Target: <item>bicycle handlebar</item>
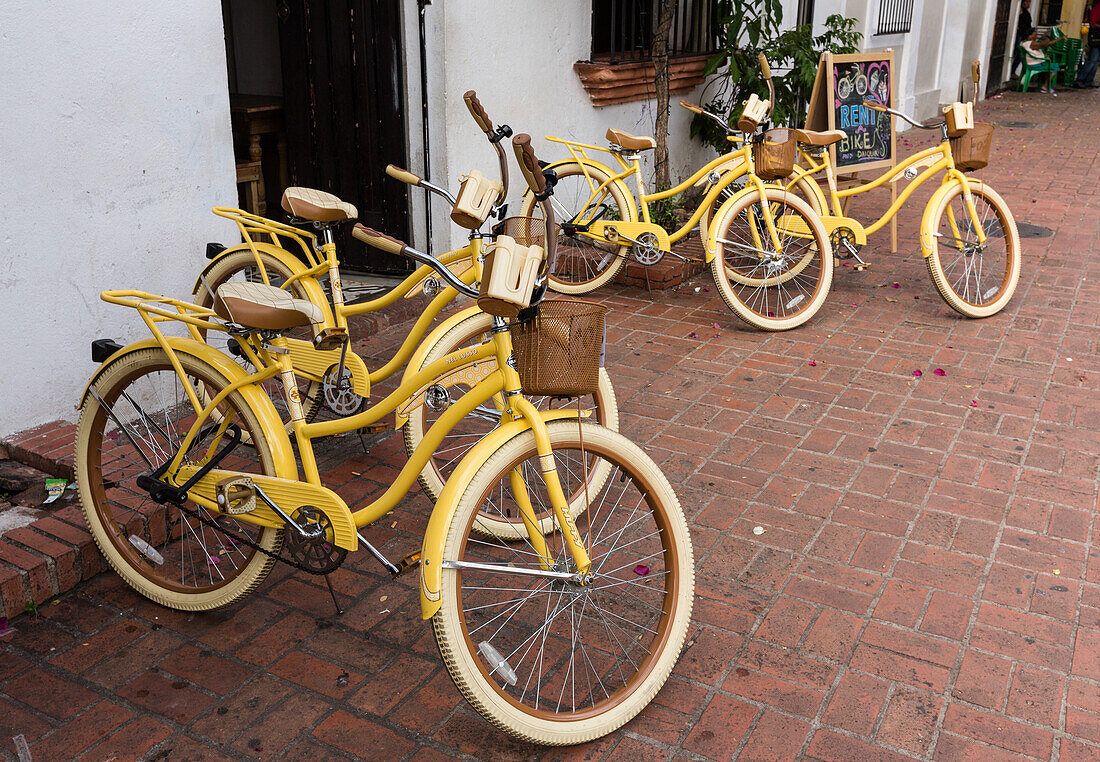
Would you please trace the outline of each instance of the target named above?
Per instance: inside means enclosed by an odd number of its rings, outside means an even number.
[[[513,138],[513,147],[522,173],[533,194],[537,197],[542,196],[546,190],[546,179],[530,144],[531,137],[527,134],[520,134]]]
[[[460,280],[443,264],[430,255],[412,248],[400,240],[357,223],[353,229],[352,233],[355,238],[369,245],[391,254],[408,257],[420,263],[432,267],[446,283],[465,295],[476,298],[479,292]]]
[[[903,113],[879,103],[872,101],[864,100],[862,104],[863,106],[879,112],[891,114],[908,122],[915,127],[923,129],[936,129],[943,126],[947,123],[943,120],[931,123],[924,123],[918,122]]]
[[[511,135],[511,128],[506,125],[501,125],[494,129],[492,121],[482,106],[474,90],[468,90],[462,96],[474,120],[493,146],[498,157],[502,190],[494,206],[494,210],[504,203],[508,193],[509,185],[509,178],[508,167],[505,153],[500,144],[502,138]]]
[[[758,56],[758,60],[769,89],[769,103],[766,116],[770,119],[775,98],[775,91],[769,63],[765,54],[762,51]]]
[[[413,173],[391,164],[388,164],[385,170],[386,174],[393,178],[410,185],[415,186],[420,186],[424,180]]]
[[[479,101],[474,90],[469,90],[464,93],[463,98],[471,114],[478,125],[486,135],[491,135],[493,129],[492,122],[486,113]]]

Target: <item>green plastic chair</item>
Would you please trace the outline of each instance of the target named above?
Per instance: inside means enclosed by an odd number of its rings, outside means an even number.
[[[1065,37],[1050,49],[1057,49],[1056,55],[1052,57],[1060,67],[1059,78],[1063,86],[1068,86],[1075,82],[1080,64],[1082,52],[1082,39]]]
[[[1022,92],[1027,92],[1031,79],[1034,74],[1046,72],[1056,72],[1060,69],[1057,64],[1051,60],[1036,61],[1033,55],[1021,44],[1017,46],[1018,53],[1024,64],[1024,70],[1020,78],[1019,90]],[[1053,77],[1052,75],[1051,86],[1053,87]]]

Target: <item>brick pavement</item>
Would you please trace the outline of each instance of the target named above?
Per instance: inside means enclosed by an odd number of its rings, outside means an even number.
[[[975,323],[958,317],[941,303],[915,251],[923,191],[900,220],[900,253],[892,257],[883,233],[866,250],[874,266],[863,274],[840,268],[830,299],[814,321],[793,332],[765,336],[742,327],[722,305],[705,274],[674,294],[619,288],[600,294],[613,308],[607,360],[622,407],[624,432],[645,444],[669,475],[691,520],[699,575],[694,619],[685,651],[668,684],[644,712],[620,731],[585,747],[549,751],[516,744],[493,730],[466,707],[440,664],[429,628],[418,619],[414,579],[388,580],[363,553],[333,576],[348,610],[338,618],[318,581],[277,570],[256,595],[228,611],[189,616],[154,606],[105,573],[14,622],[17,633],[0,647],[0,750],[13,760],[12,735],[25,734],[35,759],[88,758],[245,759],[249,758],[496,759],[1097,759],[1100,755],[1100,554],[1093,549],[1100,435],[1099,265],[1091,259],[1100,223],[1099,93],[1088,90],[1053,99],[1011,94],[978,107],[986,120],[1047,123],[1047,130],[1000,128],[994,165],[985,173],[1022,221],[1051,228],[1053,237],[1024,239],[1024,271],[1015,297],[1003,314]],[[367,500],[403,461],[396,436],[364,455],[353,437],[332,441],[324,458],[328,479],[351,503]],[[415,547],[431,506],[418,494],[368,534],[396,558]],[[367,343],[368,355],[394,339],[392,330]],[[909,152],[918,141],[906,135],[898,150]]]

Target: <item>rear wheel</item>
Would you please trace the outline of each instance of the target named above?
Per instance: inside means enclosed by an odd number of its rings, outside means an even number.
[[[1017,228],[1010,210],[1000,195],[982,183],[970,181],[970,188],[975,207],[977,224],[969,212],[962,186],[958,185],[946,194],[926,218],[935,221],[931,236],[927,236],[932,250],[926,261],[931,278],[942,298],[959,313],[972,318],[988,317],[1000,311],[1011,298],[1017,285],[1021,266],[1020,243]],[[979,224],[986,237],[985,243],[979,243],[976,234]]]
[[[744,321],[763,330],[787,330],[805,323],[821,308],[831,286],[833,263],[831,248],[823,223],[806,202],[794,195],[777,188],[767,187],[765,201],[756,193],[747,193],[733,199],[723,208],[715,225],[715,255],[711,265],[717,288],[728,307]],[[780,246],[776,247],[766,220],[764,203],[774,222],[774,230]]]
[[[593,562],[587,581],[536,576],[546,565],[530,543],[494,538],[479,526],[486,515],[517,507],[509,475],[518,468],[533,504],[547,504],[533,432],[528,431],[508,441],[481,466],[461,497],[445,537],[440,609],[432,619],[437,645],[453,681],[473,707],[498,728],[518,738],[542,744],[577,744],[606,734],[626,723],[647,705],[665,681],[678,658],[690,618],[695,583],[689,530],[675,495],[657,465],[624,436],[593,424],[562,421],[547,424],[559,477],[567,493],[584,487],[578,475],[592,469],[591,460],[605,460],[611,473],[601,488],[591,490],[577,528]],[[558,530],[545,536],[553,561],[551,571],[572,574],[573,560]],[[452,562],[482,564],[482,568],[446,566]]]
[[[174,457],[196,417],[185,387],[162,349],[152,348],[129,353],[113,361],[96,379],[83,405],[76,435],[76,476],[83,509],[92,535],[107,560],[131,587],[157,603],[182,610],[205,610],[227,605],[249,593],[263,581],[282,545],[282,529],[260,527],[190,502],[181,506],[155,503],[135,479]],[[273,459],[258,419],[236,391],[221,404],[219,417],[239,426],[249,444],[240,443],[219,465],[221,469],[274,476]],[[187,353],[176,353],[186,373],[186,382],[202,398],[210,398],[228,383],[215,368]],[[229,436],[211,430],[192,444],[185,463],[196,463],[225,444]]]
[[[549,274],[550,288],[559,293],[579,295],[588,293],[610,282],[624,265],[630,252],[630,246],[603,241],[578,231],[570,232],[569,223],[575,220],[596,221],[628,220],[631,201],[618,184],[612,183],[594,195],[597,188],[610,176],[598,167],[569,162],[554,166],[558,180],[550,199],[554,209],[558,231],[556,259]],[[521,213],[526,216],[541,217],[541,209],[529,192],[524,196]]]

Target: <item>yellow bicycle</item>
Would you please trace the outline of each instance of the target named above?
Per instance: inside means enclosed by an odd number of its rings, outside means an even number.
[[[218,288],[212,309],[140,292],[105,292],[105,300],[136,308],[153,336],[109,354],[82,395],[76,452],[77,481],[88,525],[105,556],[127,583],[151,600],[182,610],[205,610],[229,604],[257,588],[276,560],[325,576],[362,544],[395,575],[419,564],[421,612],[432,624],[439,651],[453,680],[473,707],[498,728],[518,738],[544,744],[574,744],[604,735],[628,721],[652,700],[675,664],[687,631],[695,583],[689,530],[675,495],[659,468],[634,443],[572,411],[537,411],[522,393],[530,360],[561,378],[594,380],[603,336],[590,315],[574,314],[557,323],[528,279],[522,289],[493,275],[480,289],[483,306],[509,299],[526,308],[510,321],[494,316],[490,342],[434,360],[381,402],[347,419],[306,422],[285,332],[320,322],[320,307],[267,284],[229,283]],[[311,440],[370,425],[440,377],[494,356],[497,366],[439,419],[385,494],[353,513],[338,495],[321,484]],[[450,478],[430,517],[421,549],[394,565],[358,533],[398,505],[447,429],[497,394],[508,402],[500,425],[470,450]],[[360,227],[360,235],[376,246],[430,264],[445,281],[467,295],[475,295],[438,261],[391,238]],[[526,135],[513,140],[528,184],[544,201],[551,197]],[[522,246],[503,234],[494,241],[494,266],[514,255],[545,269],[542,246]],[[252,372],[200,340],[199,331],[225,331],[236,338]],[[274,377],[281,382],[302,471],[281,418],[258,384]],[[166,336],[158,326],[165,321],[186,324],[190,338]],[[597,484],[586,478],[595,460],[607,463],[610,476]],[[545,252],[553,256],[553,227],[546,234]],[[561,350],[549,364],[541,363],[555,347]],[[542,210],[550,223],[554,215],[547,202]],[[574,333],[576,319],[589,330]]]
[[[973,121],[973,104],[956,103],[945,109],[945,118],[924,124],[870,99],[862,104],[867,108],[892,114],[921,129],[941,130],[940,144],[912,155],[876,179],[840,190],[827,147],[844,137],[840,131],[791,130],[798,147],[799,161],[788,178],[779,180],[783,188],[801,196],[821,217],[836,255],[867,265],[858,254],[870,235],[884,227],[922,184],[943,172],[941,186],[927,202],[920,228],[920,248],[935,287],[947,304],[966,317],[979,318],[996,314],[1007,304],[1015,290],[1021,266],[1020,240],[1014,218],[1003,198],[986,183],[966,177],[965,173],[985,168],[989,160],[993,125]],[[856,196],[904,180],[909,181],[893,203],[879,218],[867,225],[845,214],[846,203]],[[723,176],[714,181],[714,200],[701,216],[701,228],[709,229],[711,215],[732,197],[749,171],[743,164],[727,163]],[[726,127],[724,119],[687,104],[682,104]],[[979,62],[972,62],[972,78],[976,92],[980,76]],[[771,87],[770,71],[762,58],[765,75]],[[815,179],[824,174],[825,190]]]
[[[278,286],[297,298],[313,302],[323,312],[323,321],[288,334],[287,342],[307,420],[352,416],[367,406],[371,387],[402,371],[405,380],[429,363],[459,348],[487,340],[492,318],[474,305],[453,314],[432,328],[434,319],[459,297],[459,289],[441,280],[429,265],[422,265],[388,293],[367,301],[345,302],[333,229],[356,218],[355,207],[330,194],[306,188],[289,188],[283,196],[283,207],[298,224],[288,225],[232,208],[215,208],[215,213],[236,223],[244,243],[218,251],[195,283],[196,303],[211,308],[217,288],[230,282],[256,282]],[[463,96],[470,113],[497,153],[501,181],[492,183],[475,171],[464,177],[458,196],[392,164],[386,169],[389,176],[445,198],[451,204],[453,221],[471,230],[468,245],[437,258],[465,285],[480,281],[486,236],[479,228],[491,217],[503,218],[508,190],[508,166],[500,142],[513,134],[507,125],[494,126],[473,90]],[[371,371],[346,342],[327,348],[348,332],[349,318],[383,309],[422,292],[433,297],[398,350],[384,365]],[[499,422],[504,400],[498,399],[473,411],[468,418],[452,428],[442,446],[435,450],[420,476],[420,484],[433,500],[439,496],[446,478],[468,449]],[[398,409],[394,428],[401,429],[406,452],[411,456],[432,424],[468,387],[468,377],[432,387],[411,404]],[[601,367],[598,387],[579,401],[604,426],[618,430],[617,402],[609,375]],[[209,335],[199,331],[214,347],[241,356],[234,338],[218,331]],[[538,409],[561,407],[566,401],[543,396],[531,398]],[[289,416],[277,388],[270,391],[289,428]],[[496,359],[489,357],[477,370],[482,377],[492,371]]]
[[[559,176],[553,204],[559,221],[559,256],[550,274],[551,288],[562,293],[583,295],[609,282],[631,256],[644,265],[654,265],[671,252],[671,244],[686,237],[706,215],[709,221],[701,231],[704,243],[704,262],[710,263],[718,290],[728,307],[741,319],[763,330],[787,330],[807,322],[823,304],[832,281],[833,261],[828,234],[818,215],[802,197],[768,183],[793,171],[793,137],[787,129],[768,129],[772,98],[762,101],[753,95],[738,121],[738,134],[728,136],[735,149],[707,163],[679,185],[665,191],[646,194],[641,174],[640,153],[655,147],[654,139],[609,129],[607,148],[547,135],[546,140],[565,146],[572,157],[549,165]],[[678,229],[670,233],[652,220],[649,203],[679,195],[694,186],[708,186],[693,215]],[[590,152],[605,152],[618,164],[616,170],[590,157]],[[521,214],[537,214],[533,196],[525,195]],[[637,193],[632,193],[625,180],[633,177]],[[698,107],[681,100],[683,107],[702,113]],[[712,220],[708,217],[715,206],[722,210]]]

